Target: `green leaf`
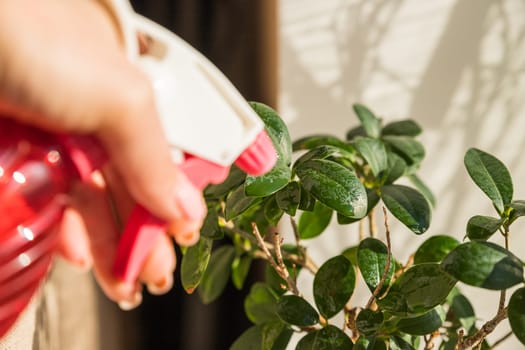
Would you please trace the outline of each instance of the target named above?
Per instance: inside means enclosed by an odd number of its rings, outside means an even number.
[[[513,194],[513,186],[511,177],[509,172],[505,165],[500,160],[489,154],[478,149],[472,148],[465,153],[464,161],[466,168],[471,178],[476,184],[492,201],[499,213],[502,213],[505,205],[511,202]]]
[[[413,174],[406,176],[415,187],[428,201],[433,208],[436,204],[436,200],[432,192],[428,186],[420,179],[420,177],[415,174]]]
[[[456,278],[466,284],[492,290],[501,290],[509,288],[519,283],[523,282],[523,265],[521,261],[510,252],[502,247],[491,242],[477,241],[471,241],[458,246],[445,257],[441,264],[443,269]]]
[[[307,334],[307,335],[300,339],[295,349],[298,350],[353,350],[353,345],[349,337],[345,333],[335,326],[329,325],[321,329]]]
[[[301,190],[300,201],[298,209],[305,211],[312,211],[314,210],[316,201],[314,197],[306,190],[301,186]]]
[[[426,335],[431,333],[441,327],[445,319],[445,312],[442,306],[438,306],[422,315],[410,318],[405,318],[400,320],[397,325],[397,328],[402,332],[413,335]]]
[[[313,159],[301,164],[296,168],[296,172],[300,179],[303,187],[308,191],[317,199],[326,205],[346,216],[356,218],[360,218],[366,215],[367,205],[366,190],[354,172],[339,164],[328,160]]]
[[[316,310],[304,299],[295,295],[285,295],[279,299],[277,307],[277,313],[282,320],[292,325],[303,327],[315,325],[319,322],[319,316]]]
[[[408,166],[419,164],[423,159],[425,155],[425,150],[421,143],[411,137],[405,136],[384,136],[382,139],[392,150],[394,152],[404,159]]]
[[[387,169],[384,173],[384,178],[383,183],[387,185],[392,183],[405,174],[407,166],[407,163],[400,156],[393,152],[387,150]]]
[[[319,146],[329,145],[344,149],[351,150],[351,146],[345,142],[334,136],[328,135],[310,135],[312,136],[307,136],[299,139],[292,144],[293,151],[305,150],[309,150]]]
[[[367,285],[371,292],[373,292],[380,282],[384,273],[388,256],[388,250],[385,244],[379,240],[374,238],[367,238],[360,242],[357,255],[359,268]],[[385,292],[389,285],[392,277],[395,271],[394,261],[392,259],[383,285],[378,295],[380,296]]]
[[[251,265],[253,258],[248,255],[243,255],[235,258],[232,264],[232,281],[234,285],[238,290],[242,289],[247,276],[250,270]]]
[[[362,137],[367,136],[367,135],[363,126],[357,126],[347,131],[346,135],[346,139],[347,141],[351,141],[355,139],[357,137]]]
[[[390,338],[390,350],[415,350],[414,346],[413,346],[408,342],[401,337],[397,335],[395,335]]]
[[[427,230],[430,224],[431,214],[429,205],[426,199],[417,191],[409,187],[400,185],[387,185],[382,188],[381,197],[384,203],[391,213],[406,226],[416,234],[422,234]]]
[[[277,112],[268,106],[257,102],[250,102],[250,105],[263,121],[270,137],[278,154],[278,158],[286,165],[290,164],[292,152],[292,143],[287,126],[277,113]]]
[[[240,186],[228,195],[226,200],[225,211],[225,219],[230,220],[240,215],[253,206],[261,202],[261,198],[257,197],[252,197],[246,196],[243,186]]]
[[[261,197],[268,196],[278,191],[283,188],[289,183],[291,176],[291,170],[289,166],[279,159],[276,164],[270,172],[260,176],[252,176],[250,175],[246,177],[245,188],[245,193],[249,196],[257,196]]]
[[[286,350],[288,344],[291,337],[294,331],[287,325],[281,321],[271,321],[273,322],[268,322],[262,325],[262,331],[261,329],[262,337],[262,345],[261,350]]]
[[[467,224],[466,230],[467,232],[467,237],[472,240],[485,240],[489,238],[501,227],[502,223],[502,219],[486,216],[477,215],[470,218]]]
[[[219,224],[219,217],[217,211],[213,208],[209,208],[200,231],[200,236],[211,239],[221,239],[224,235],[223,231]]]
[[[386,350],[388,349],[384,339],[385,338],[372,336],[367,338],[361,336],[357,341],[354,347],[354,350]]]
[[[298,208],[301,200],[301,188],[298,182],[294,181],[291,182],[285,187],[276,193],[276,202],[279,207],[284,211],[291,216],[295,216],[297,208]]]
[[[317,201],[315,204],[314,210],[310,212],[303,212],[299,218],[298,227],[299,234],[300,238],[304,239],[308,239],[316,237],[320,235],[328,226],[331,220],[332,215],[333,211],[332,209]]]
[[[417,315],[429,311],[446,300],[447,296],[454,286],[456,282],[456,280],[440,268],[439,264],[431,263],[414,265],[397,278],[391,286],[387,295],[382,299],[378,300],[378,305],[393,314],[401,316],[406,316]]]
[[[353,107],[354,111],[359,119],[366,133],[369,137],[376,138],[380,137],[381,131],[381,119],[377,118],[366,106],[359,104],[354,104]]]
[[[464,295],[460,294],[455,294],[450,303],[450,307],[449,312],[460,324],[468,333],[472,329],[475,324],[476,320],[474,309],[469,301]]]
[[[369,309],[363,309],[358,315],[356,320],[356,324],[357,328],[362,335],[369,336],[375,334],[380,328],[384,320],[383,312],[378,311],[373,311]]]
[[[341,255],[328,259],[319,269],[314,278],[313,289],[314,299],[319,311],[326,319],[330,318],[342,310],[352,294],[355,287],[355,272],[352,265],[348,259]]]
[[[212,246],[212,240],[204,237],[201,237],[197,244],[194,245],[187,248],[186,252],[183,257],[181,264],[181,281],[183,287],[187,293],[191,294],[200,283],[207,268],[210,259]]]
[[[509,302],[508,309],[508,316],[512,331],[522,344],[525,344],[525,288],[523,287],[514,292]]]
[[[461,243],[454,238],[450,236],[442,235],[437,235],[429,238],[420,245],[416,252],[414,256],[414,264],[417,264],[434,262],[438,263],[451,251]]]
[[[385,146],[381,140],[365,137],[367,138],[361,137],[356,139],[353,143],[354,146],[371,168],[373,174],[377,177],[381,176],[380,175],[388,166],[387,154]]]
[[[232,246],[226,245],[218,248],[213,252],[209,261],[208,267],[204,274],[198,289],[199,294],[203,303],[208,304],[217,299],[222,293],[229,279],[231,269],[231,265],[235,256],[235,250]]]
[[[344,148],[328,145],[321,145],[312,149],[305,153],[294,162],[293,169],[295,169],[302,164],[310,160],[315,159],[331,159],[335,160],[343,158],[349,160],[350,162],[354,161],[355,155],[355,151],[352,146],[348,145]],[[352,149],[350,152],[348,149],[348,147]],[[352,168],[351,166],[348,168]]]
[[[241,335],[232,345],[229,350],[261,350],[262,338],[261,326],[256,325],[249,328],[244,332]]]
[[[245,312],[249,320],[255,324],[259,324],[279,319],[276,312],[278,297],[270,286],[260,282],[253,284],[248,295],[244,301],[244,306]]]
[[[525,216],[525,201],[523,200],[516,200],[511,202],[508,206],[509,211],[509,215],[508,213],[510,223],[514,222],[518,217]]]
[[[421,127],[413,120],[409,119],[405,120],[402,120],[389,123],[383,127],[382,131],[382,135],[412,136],[413,137],[418,136],[422,131]]]
[[[367,215],[375,208],[379,201],[379,196],[375,190],[366,188],[367,198],[367,210],[366,215]],[[337,218],[338,224],[343,225],[354,223],[361,220],[362,218],[359,219],[347,217],[339,213],[337,213]]]
[[[246,174],[236,166],[232,164],[228,177],[222,183],[208,186],[204,189],[204,194],[206,198],[220,198],[239,186],[245,181]]]
[[[347,248],[340,254],[346,257],[351,263],[354,266],[358,266],[358,256],[357,258],[358,250],[359,246],[354,246]]]
[[[264,209],[264,213],[265,217],[271,225],[276,226],[279,222],[284,212],[277,204],[277,202],[275,196],[274,196],[267,198],[265,201]]]

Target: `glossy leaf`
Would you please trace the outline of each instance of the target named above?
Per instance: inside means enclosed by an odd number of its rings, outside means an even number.
[[[310,135],[312,136],[307,136],[299,139],[292,143],[292,147],[293,151],[304,150],[309,150],[319,146],[328,145],[350,150],[352,147],[345,142],[334,136],[328,135]]]
[[[389,135],[382,138],[385,143],[390,146],[391,150],[403,158],[408,165],[416,165],[420,163],[423,159],[425,155],[425,150],[421,143],[411,137],[405,136],[391,136]]]
[[[432,207],[435,207],[436,203],[436,199],[435,199],[434,195],[430,189],[420,178],[420,177],[415,174],[412,174],[406,177],[409,179],[409,180],[414,186],[428,201]]]
[[[477,241],[471,241],[458,246],[445,257],[441,264],[442,268],[448,273],[464,283],[469,285],[481,287],[486,289],[501,290],[509,288],[523,281],[523,264],[516,256],[502,247],[491,242]]]
[[[319,321],[319,316],[316,310],[304,299],[295,295],[285,295],[279,299],[277,307],[277,313],[282,320],[292,325],[302,327],[316,325]]]
[[[243,183],[246,177],[246,173],[244,172],[233,164],[226,179],[221,183],[207,186],[204,191],[205,198],[220,198],[225,195],[229,192],[236,188]]]
[[[382,299],[378,300],[379,306],[395,315],[404,316],[418,315],[429,311],[446,300],[447,296],[456,283],[456,279],[445,272],[438,264],[432,263],[426,263],[413,266],[399,276],[391,286],[387,295]]]
[[[270,197],[265,200],[264,209],[264,215],[265,217],[271,225],[276,226],[279,222],[284,213],[284,212],[277,204],[277,202],[275,196],[271,196],[273,197]]]
[[[354,104],[353,107],[354,111],[359,119],[367,135],[368,136],[374,138],[379,138],[381,131],[381,119],[375,116],[373,112],[365,106],[360,104]]]
[[[390,350],[415,350],[415,347],[413,346],[408,342],[400,336],[396,335],[395,335],[390,338]]]
[[[301,188],[298,182],[294,181],[288,184],[287,186],[276,193],[276,205],[284,211],[291,216],[295,216],[297,208],[298,208],[301,200]]]
[[[366,137],[361,137],[356,139],[353,143],[354,146],[371,168],[373,174],[377,177],[387,168],[388,164],[386,148],[381,140]]]
[[[201,237],[199,241],[195,245],[188,247],[183,257],[181,264],[181,279],[182,285],[186,292],[191,294],[197,287],[200,283],[207,268],[210,259],[212,247],[212,240],[204,237]]]
[[[322,145],[317,147],[316,147],[305,153],[294,162],[293,168],[295,169],[304,163],[310,160],[315,159],[336,159],[343,158],[347,159],[352,162],[355,157],[354,150],[350,151],[344,148],[337,147],[329,145]],[[348,145],[346,148],[350,148],[352,146]],[[352,166],[348,166],[346,167],[352,168]]]
[[[523,200],[516,200],[511,202],[508,206],[510,223],[514,222],[518,217],[525,216],[525,201]]]
[[[405,160],[395,153],[388,150],[387,155],[387,169],[384,173],[384,178],[383,183],[387,185],[391,184],[405,174],[407,166]]]
[[[438,306],[422,315],[414,317],[401,319],[397,324],[397,328],[402,332],[413,335],[425,335],[430,334],[442,326],[445,319],[445,312],[442,306]]]
[[[293,333],[293,330],[287,325],[281,321],[272,321],[261,325],[262,341],[262,345],[261,350],[286,350],[288,344]]]
[[[471,331],[476,322],[476,318],[474,310],[469,300],[462,294],[459,293],[454,295],[449,303],[450,305],[449,314],[460,323],[460,325],[467,331],[467,335]]]
[[[384,319],[383,313],[379,311],[373,311],[369,309],[363,309],[358,315],[356,319],[356,326],[360,333],[366,336],[369,336],[374,334],[380,329]]]
[[[429,238],[420,245],[416,252],[414,256],[414,264],[428,263],[435,262],[439,262],[451,251],[461,243],[454,238],[450,236],[442,235],[437,235]]]
[[[341,255],[328,259],[319,269],[314,278],[313,287],[314,300],[320,313],[326,318],[330,318],[342,310],[354,291],[356,279],[354,268],[348,259]]]
[[[240,337],[236,339],[236,340],[228,350],[261,350],[262,338],[262,333],[261,331],[262,327],[258,325],[254,325],[242,333]]]
[[[353,345],[349,337],[345,333],[335,326],[329,325],[321,329],[307,334],[307,335],[300,339],[295,349],[298,350],[353,350]]]
[[[245,312],[249,320],[255,324],[259,324],[279,319],[276,312],[278,297],[272,289],[266,284],[258,282],[253,285],[252,286],[249,293],[244,301],[244,306]]]
[[[361,336],[357,341],[353,349],[354,350],[386,350],[388,349],[384,339],[385,338],[372,336],[367,338],[363,336]]]
[[[347,131],[346,136],[346,140],[348,141],[352,141],[357,137],[362,137],[367,136],[367,135],[362,125],[355,127]]]
[[[286,165],[290,164],[292,152],[292,144],[288,129],[286,125],[275,110],[264,104],[256,102],[250,102],[250,105],[263,121],[266,129],[277,151],[279,159]]]
[[[224,235],[223,231],[219,224],[219,217],[217,212],[215,208],[209,208],[200,231],[200,236],[211,239],[221,239]]]
[[[519,339],[522,344],[525,344],[525,288],[522,287],[514,292],[509,302],[508,309],[508,316],[511,328],[515,336]]]
[[[388,256],[388,250],[386,245],[378,239],[372,238],[367,238],[360,242],[357,255],[359,268],[366,283],[371,292],[373,292],[380,282],[384,274]],[[395,270],[394,261],[392,259],[382,287],[378,295],[380,296],[385,292],[389,285]]]
[[[239,257],[236,257],[232,263],[232,275],[231,273],[233,285],[239,290],[243,289],[244,283],[250,270],[251,265],[253,258],[248,255],[243,255]]]
[[[303,212],[299,218],[298,227],[299,234],[300,238],[305,239],[315,238],[321,234],[328,226],[331,220],[333,211],[332,209],[317,201],[315,204],[314,210],[310,212]]]
[[[296,172],[300,179],[303,187],[308,191],[317,199],[326,205],[346,216],[356,218],[361,218],[366,214],[367,206],[367,200],[365,188],[354,172],[337,163],[327,160],[313,159],[301,164],[296,168]]]
[[[375,208],[378,203],[380,199],[380,198],[376,191],[372,189],[366,189],[367,197],[367,210],[366,215],[367,215]],[[359,221],[363,218],[359,218],[359,219],[347,217],[339,213],[337,213],[337,220],[338,224],[343,225],[354,223]]]
[[[260,176],[247,176],[245,184],[245,193],[249,196],[268,196],[278,191],[283,188],[289,183],[291,176],[291,170],[289,166],[279,159],[278,162],[270,172]]]
[[[491,217],[485,216],[477,215],[470,218],[467,224],[466,230],[467,232],[467,237],[472,240],[485,240],[489,238],[500,228],[502,224],[502,220],[498,218]]]
[[[253,206],[261,202],[261,198],[257,197],[251,197],[246,195],[243,186],[240,186],[228,195],[226,200],[225,211],[225,216],[226,220],[230,220],[240,215]]]
[[[383,187],[381,197],[385,205],[392,214],[406,226],[416,234],[422,234],[427,230],[430,224],[431,214],[429,205],[426,199],[417,191],[409,187],[400,185],[388,185]]]
[[[405,120],[402,120],[389,123],[383,127],[382,131],[382,135],[412,136],[413,137],[418,136],[422,131],[421,127],[413,120],[409,119]]]
[[[312,211],[314,210],[316,201],[314,197],[306,190],[301,185],[301,190],[300,201],[298,209],[299,209],[303,211]]]
[[[224,245],[213,251],[206,271],[199,286],[198,291],[201,298],[204,304],[208,304],[217,299],[222,293],[226,286],[230,276],[231,269],[231,265],[235,256],[235,251],[233,247],[228,245]]]
[[[499,213],[503,212],[505,205],[511,202],[513,194],[513,186],[511,177],[509,172],[505,165],[499,160],[493,156],[479,149],[471,148],[465,153],[464,161],[466,168],[471,178],[476,184],[492,201]]]

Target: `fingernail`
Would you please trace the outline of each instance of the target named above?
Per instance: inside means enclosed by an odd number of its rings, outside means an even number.
[[[124,300],[119,302],[118,305],[122,310],[127,311],[131,310],[135,308],[141,304],[142,300],[142,296],[141,292],[136,292],[133,296],[131,300]]]
[[[183,246],[191,246],[197,243],[199,239],[199,233],[197,232],[192,231],[184,234],[178,235],[176,235],[176,241],[178,245]]]
[[[170,274],[153,283],[149,283],[147,284],[147,288],[150,293],[154,295],[161,295],[166,293],[172,288],[173,282],[173,276]]]
[[[206,209],[203,202],[202,198],[202,194],[192,185],[188,181],[188,184],[180,186],[177,190],[176,195],[176,199],[177,203],[182,211],[182,216],[187,219],[192,220],[202,220],[206,213]]]

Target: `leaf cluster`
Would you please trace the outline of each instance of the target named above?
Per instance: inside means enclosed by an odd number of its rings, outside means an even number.
[[[356,103],[353,108],[360,125],[347,131],[345,140],[332,135],[314,135],[302,138],[292,143],[286,126],[276,112],[266,105],[252,102],[252,107],[262,119],[278,155],[277,165],[268,173],[260,177],[248,176],[233,165],[228,177],[222,184],[210,186],[205,190],[208,212],[198,244],[186,250],[182,262],[181,277],[184,288],[191,294],[196,289],[204,303],[210,303],[219,297],[230,279],[237,288],[242,289],[254,258],[268,261],[265,280],[253,284],[245,301],[246,316],[255,324],[237,339],[230,349],[285,349],[294,331],[304,333],[295,349],[417,349],[423,341],[429,343],[438,339],[440,349],[466,348],[476,344],[489,349],[485,340],[487,327],[479,327],[474,309],[466,296],[459,289],[458,282],[486,289],[502,291],[523,283],[523,262],[509,250],[508,240],[512,223],[525,214],[525,200],[513,200],[513,188],[510,174],[504,164],[493,156],[478,149],[470,149],[465,156],[465,166],[474,183],[483,191],[495,208],[496,216],[475,215],[467,222],[464,242],[447,235],[433,236],[424,241],[406,264],[401,264],[391,252],[388,225],[386,221],[387,242],[376,239],[373,212],[381,206],[413,233],[421,236],[429,227],[435,198],[417,173],[426,152],[416,137],[423,131],[414,120],[403,120],[385,124],[367,107]],[[357,246],[345,247],[318,267],[310,258],[301,241],[320,236],[334,219],[340,225],[358,224],[364,232],[364,223],[368,221],[370,229]],[[525,287],[514,291],[507,305],[500,305],[496,319],[508,317],[514,334],[525,344]],[[307,301],[295,287],[297,275],[306,271],[313,274],[313,302]],[[275,229],[284,217],[290,218],[295,235],[295,243],[283,245]],[[361,306],[352,305],[351,298],[359,278],[363,279],[371,293],[369,303]],[[489,241],[497,232],[504,238],[504,246]],[[331,319],[340,314],[344,314],[344,326],[334,324]]]

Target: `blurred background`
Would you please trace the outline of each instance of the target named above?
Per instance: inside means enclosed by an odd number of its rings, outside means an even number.
[[[525,165],[523,153],[525,148],[525,3],[521,0],[452,0],[430,1],[404,0],[169,0],[143,1],[133,0],[133,6],[137,11],[178,33],[212,60],[232,81],[247,99],[264,102],[278,109],[289,126],[293,139],[312,133],[328,133],[343,137],[346,131],[357,122],[350,106],[356,102],[364,103],[386,121],[413,118],[424,128],[421,140],[428,151],[419,175],[428,182],[438,201],[431,227],[423,237],[417,237],[391,219],[394,254],[402,261],[431,234],[451,234],[462,240],[468,218],[474,214],[492,215],[492,208],[482,193],[471,182],[463,166],[463,155],[469,147],[476,147],[493,154],[507,164],[513,176],[516,198],[525,198]],[[140,349],[225,350],[249,324],[244,315],[242,303],[246,291],[238,291],[230,286],[226,294],[211,305],[203,306],[197,295],[187,296],[177,284],[172,292],[161,297],[145,295],[144,303],[138,310],[124,313],[98,294],[89,275],[81,274],[58,262],[51,280],[44,288],[39,303],[34,303],[25,320],[32,332],[27,347],[15,347],[11,349]],[[307,242],[310,253],[317,262],[339,252],[341,248],[357,243],[357,228],[335,227],[320,237]],[[497,294],[463,287],[468,296],[475,296],[475,308],[481,322],[491,317],[497,308]],[[519,256],[525,256],[525,236],[521,225],[511,233],[511,250]],[[301,290],[311,298],[311,278],[305,274],[301,276]],[[490,339],[496,339],[510,330],[506,320]],[[511,338],[498,348],[517,349],[523,346]],[[250,275],[253,281],[261,276],[256,266]],[[363,289],[359,297],[367,297]]]

